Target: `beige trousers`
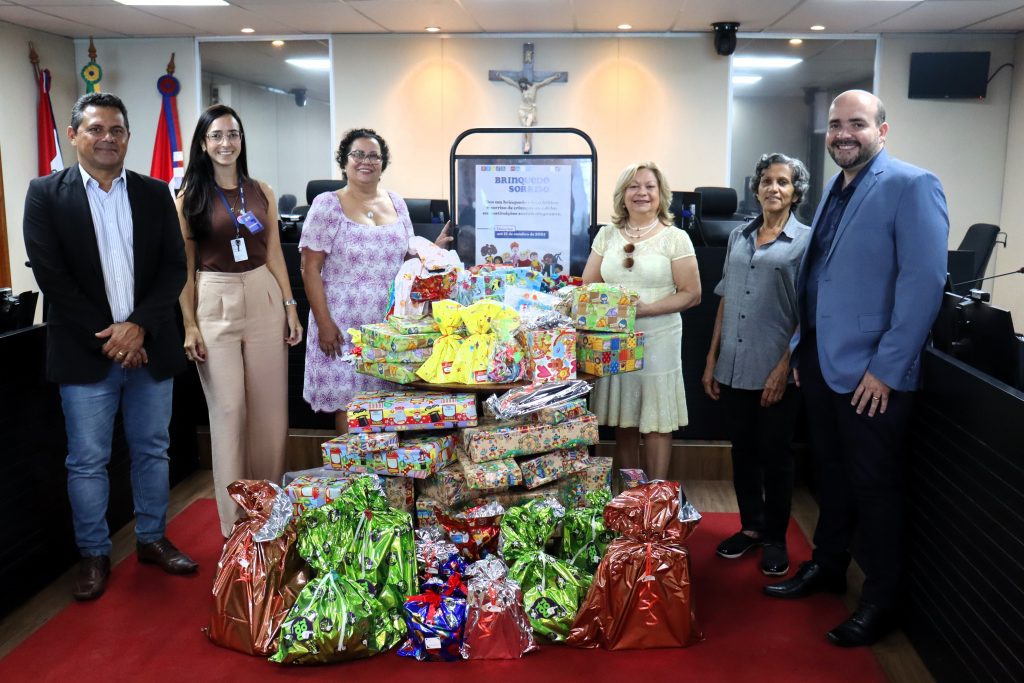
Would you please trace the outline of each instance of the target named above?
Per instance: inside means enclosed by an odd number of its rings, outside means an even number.
[[[226,488],[237,479],[264,479],[280,483],[284,470],[288,422],[287,407],[287,370],[286,319],[280,287],[265,265],[247,273],[198,272],[197,277],[197,322],[207,348],[207,362],[197,365],[209,409],[214,485],[222,534],[228,537],[236,520],[243,516],[242,510],[228,495]]]

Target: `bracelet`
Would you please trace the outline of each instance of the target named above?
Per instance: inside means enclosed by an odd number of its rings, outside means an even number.
[[[297,306],[298,302],[293,298],[294,299],[289,299],[284,301],[283,304],[285,307],[290,306]]]

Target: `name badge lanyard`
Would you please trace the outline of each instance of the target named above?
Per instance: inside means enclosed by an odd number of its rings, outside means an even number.
[[[245,240],[240,234],[240,225],[243,223],[242,216],[246,215],[244,192],[244,188],[240,182],[239,186],[241,207],[241,213],[236,216],[222,189],[218,185],[217,190],[229,214],[235,223],[236,235],[235,239],[231,240],[232,251],[232,255],[236,263],[248,260],[247,250],[245,246]]]

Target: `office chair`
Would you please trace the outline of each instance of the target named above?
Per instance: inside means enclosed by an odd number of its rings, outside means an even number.
[[[697,187],[694,191],[700,194],[701,199],[699,219],[697,223],[698,231],[705,246],[727,246],[728,237],[732,230],[750,220],[745,215],[736,213],[738,204],[737,193],[733,188],[723,187]]]
[[[971,273],[971,279],[977,281],[984,277],[989,261],[1000,232],[1000,227],[990,224],[978,223],[969,227],[958,247],[958,251],[970,251],[973,255],[973,267]],[[975,282],[968,287],[976,287],[979,283]]]
[[[297,199],[295,195],[291,194],[282,194],[278,199],[278,209],[279,215],[291,214],[297,203]]]
[[[306,205],[295,207],[293,213],[300,216],[300,220],[304,221],[313,200],[321,193],[335,191],[344,187],[348,183],[344,180],[328,179],[309,180],[306,187]]]
[[[447,200],[436,199],[404,198],[409,211],[411,222],[415,223],[440,223],[442,226],[450,217],[449,205]]]

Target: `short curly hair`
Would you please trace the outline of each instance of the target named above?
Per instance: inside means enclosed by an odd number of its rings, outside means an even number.
[[[347,159],[353,143],[358,139],[367,138],[376,140],[380,146],[382,159],[382,172],[388,167],[390,156],[389,148],[385,140],[375,130],[366,128],[355,128],[346,132],[340,142],[334,158],[342,171],[343,178],[347,181],[347,174],[345,170]]]
[[[803,162],[798,159],[789,157],[780,153],[770,153],[761,156],[755,167],[754,175],[751,177],[749,186],[756,200],[762,176],[769,167],[775,164],[782,164],[788,166],[791,172],[791,179],[794,189],[794,194],[792,202],[793,207],[798,206],[803,200],[809,188],[810,182],[809,172]]]

